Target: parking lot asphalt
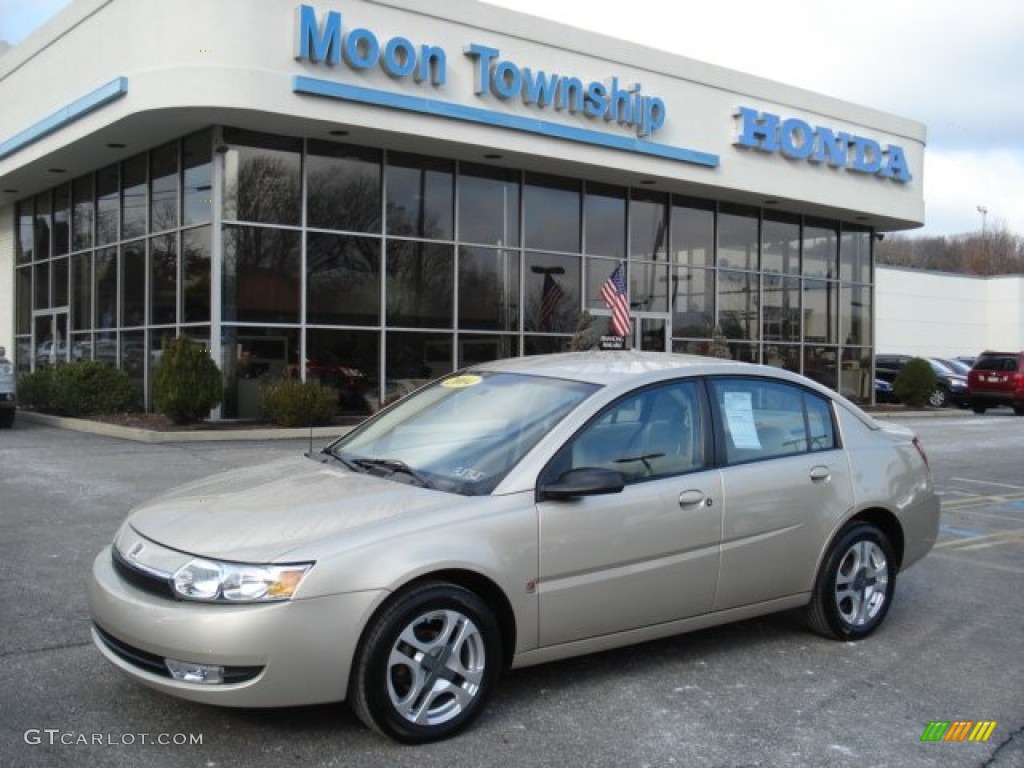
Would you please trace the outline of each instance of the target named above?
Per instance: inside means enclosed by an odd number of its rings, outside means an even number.
[[[5,766],[419,766],[859,766],[1023,766],[1024,760],[1024,668],[1021,662],[1024,607],[1024,420],[1001,408],[979,417],[961,412],[949,418],[905,418],[924,440],[944,507],[940,542],[930,556],[898,577],[896,598],[886,623],[876,635],[861,643],[835,643],[806,632],[798,613],[787,613],[508,674],[477,726],[456,739],[419,748],[400,747],[366,731],[343,704],[279,710],[224,710],[171,699],[133,684],[105,662],[91,644],[83,581],[92,561],[132,506],[172,486],[212,473],[304,451],[307,439],[149,445],[23,421],[0,433],[0,657],[0,765]],[[996,721],[987,742],[922,742],[929,722]]]

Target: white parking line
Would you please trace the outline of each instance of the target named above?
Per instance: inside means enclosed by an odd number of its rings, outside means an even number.
[[[989,485],[1017,490],[1024,491],[1024,486],[1003,483],[992,481],[980,480],[968,478],[952,477],[951,480],[961,482]]]

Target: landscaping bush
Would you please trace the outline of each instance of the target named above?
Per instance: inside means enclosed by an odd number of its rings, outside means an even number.
[[[286,379],[282,380],[267,380],[261,383],[261,413],[267,421],[280,426],[293,427],[317,426],[330,424],[336,412],[338,397],[336,391],[327,387],[316,381],[303,382],[297,379]]]
[[[136,405],[135,389],[128,374],[105,363],[93,360],[83,360],[57,366],[53,369],[50,396],[50,406],[53,411],[72,417],[79,417],[121,412],[133,409]]]
[[[904,404],[914,407],[920,407],[927,403],[931,394],[935,391],[937,385],[934,372],[929,362],[922,358],[913,358],[899,371],[893,382],[893,391],[896,397]]]
[[[203,421],[209,414],[210,410],[221,403],[223,396],[223,383],[221,373],[207,351],[183,336],[173,339],[165,339],[161,359],[153,380],[155,410],[180,425]]]
[[[33,372],[21,373],[18,378],[17,391],[19,401],[21,406],[43,412],[51,410],[51,396],[54,368],[50,366],[44,366]]]
[[[18,392],[22,405],[39,411],[77,417],[120,412],[132,409],[137,405],[134,387],[130,378],[126,373],[99,361],[84,360],[54,366],[46,365],[31,373],[24,373],[19,377]]]

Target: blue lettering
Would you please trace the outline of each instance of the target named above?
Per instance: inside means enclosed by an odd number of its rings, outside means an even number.
[[[879,175],[888,178],[893,178],[901,182],[906,182],[912,179],[904,152],[901,147],[894,145],[890,145],[887,150],[888,162],[879,173]]]
[[[296,24],[298,31],[295,43],[294,59],[299,60],[307,60],[313,62],[324,62],[336,66],[341,60],[341,39],[342,15],[334,10],[327,13],[322,30],[317,23],[315,9],[308,5],[301,5],[296,10]]]
[[[522,78],[518,68],[513,62],[503,61],[495,65],[492,86],[496,95],[504,99],[511,99],[518,95],[522,88]]]
[[[880,144],[874,140],[862,137],[854,137],[853,143],[854,151],[853,163],[850,169],[858,172],[874,174],[880,171],[882,163],[882,153]]]
[[[377,64],[379,57],[379,43],[376,37],[369,29],[359,28],[348,33],[345,38],[343,49],[346,63],[353,69],[368,69]]]
[[[742,118],[742,130],[737,140],[740,145],[772,152],[779,150],[779,116],[768,113],[758,114],[755,110],[748,108],[741,108],[736,115]]]
[[[595,117],[603,115],[607,112],[609,104],[608,97],[608,89],[603,83],[595,81],[588,85],[583,112],[588,116]]]
[[[493,62],[501,52],[497,49],[473,44],[464,50],[465,55],[478,61],[475,70],[475,94],[480,95],[490,91],[491,73]]]
[[[443,86],[446,81],[446,55],[442,47],[423,45],[420,52],[419,64],[415,78],[416,82],[428,81],[435,86]]]
[[[665,105],[662,99],[655,97],[645,97],[643,102],[642,113],[642,119],[639,126],[638,135],[644,137],[652,134],[664,124],[667,112]]]
[[[631,124],[633,120],[633,91],[626,89],[619,89],[618,84],[618,79],[613,77],[609,91],[609,100],[610,104],[604,115],[606,121],[616,121],[622,124]]]
[[[387,43],[381,63],[383,69],[391,77],[398,78],[410,75],[417,67],[416,49],[410,41],[402,37],[395,37]]]
[[[783,122],[780,130],[781,138],[781,150],[783,155],[796,159],[806,159],[812,152],[814,141],[814,132],[811,126],[802,120],[791,118]]]
[[[852,140],[851,135],[843,131],[836,134],[831,129],[818,127],[817,132],[817,139],[814,150],[809,159],[815,163],[827,162],[828,165],[835,167],[845,167],[847,163],[848,148]]]
[[[570,112],[577,112],[584,111],[584,87],[582,82],[578,78],[568,77],[560,78],[559,87],[558,100],[556,106],[557,109],[569,109]]]
[[[536,103],[540,107],[550,106],[554,101],[560,78],[557,74],[547,75],[543,70],[533,74],[530,68],[524,68],[522,72],[523,78],[523,99],[526,104]]]

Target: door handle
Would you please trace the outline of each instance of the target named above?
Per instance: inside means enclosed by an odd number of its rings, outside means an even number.
[[[818,465],[811,468],[810,473],[810,479],[816,483],[821,483],[829,481],[831,476],[831,472],[829,467],[824,465]]]
[[[679,503],[680,507],[703,506],[701,505],[711,506],[713,501],[709,498],[706,499],[703,492],[699,490],[688,490],[680,493],[679,498]]]

